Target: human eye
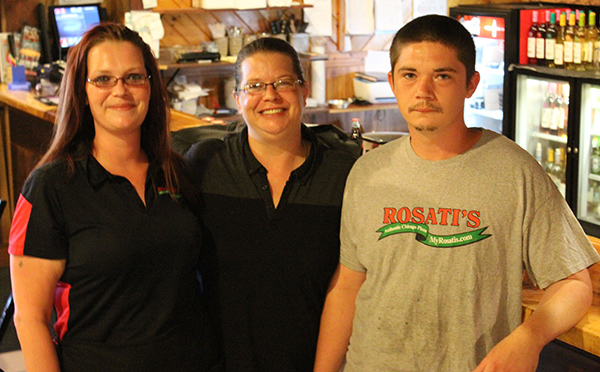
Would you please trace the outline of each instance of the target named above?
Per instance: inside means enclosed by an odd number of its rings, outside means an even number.
[[[295,84],[295,81],[291,79],[281,79],[283,80],[278,80],[275,85],[276,85],[276,89],[281,90],[289,90],[293,88]]]
[[[127,84],[138,85],[144,84],[146,80],[146,76],[142,74],[134,73],[127,76],[125,78]]]
[[[249,83],[243,86],[243,90],[248,93],[250,94],[254,94],[259,93],[265,90],[266,85],[264,83],[260,82],[256,82],[252,83]]]
[[[116,80],[116,78],[111,76],[106,75],[102,75],[97,77],[93,79],[91,79],[92,83],[98,86],[104,87],[105,86],[112,86]]]
[[[404,79],[411,80],[415,78],[416,78],[416,74],[415,74],[412,72],[405,72],[401,75]]]

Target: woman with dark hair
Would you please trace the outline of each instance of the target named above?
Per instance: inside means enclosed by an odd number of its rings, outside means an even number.
[[[339,259],[339,227],[342,196],[346,177],[357,155],[349,151],[349,141],[327,142],[325,137],[335,131],[322,132],[301,122],[309,91],[297,53],[291,45],[277,38],[261,38],[245,46],[238,55],[236,65],[237,88],[234,93],[238,108],[246,124],[243,129],[223,138],[204,140],[191,147],[186,156],[190,164],[192,180],[199,193],[199,213],[206,229],[203,233],[203,261],[209,268],[203,271],[203,280],[211,308],[219,321],[219,328],[224,351],[225,369],[229,372],[312,372],[321,313],[329,281]]]
[[[49,149],[26,181],[18,201],[10,233],[9,246],[12,288],[15,301],[15,324],[28,372],[112,371],[209,371],[216,362],[216,348],[202,300],[196,271],[201,239],[198,222],[190,208],[194,200],[185,174],[183,161],[171,150],[168,120],[168,99],[152,51],[135,32],[119,24],[103,23],[87,32],[79,44],[70,50],[62,83],[54,136]],[[57,316],[54,341],[48,326],[54,305]]]

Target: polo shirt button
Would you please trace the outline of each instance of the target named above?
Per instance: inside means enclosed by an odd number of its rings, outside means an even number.
[[[268,185],[263,185],[262,188],[262,190],[267,190],[268,189]]]

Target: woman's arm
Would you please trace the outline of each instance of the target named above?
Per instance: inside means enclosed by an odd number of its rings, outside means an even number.
[[[14,323],[22,350],[27,372],[60,372],[58,359],[49,326],[52,311],[54,290],[58,281],[64,271],[66,260],[52,260],[37,258],[29,256],[20,256],[10,255],[10,261],[11,283],[13,296],[15,303]]]
[[[343,365],[350,338],[352,331],[352,324],[354,316],[355,302],[358,292],[366,278],[366,273],[352,270],[340,263],[330,282],[330,286],[326,298],[321,320],[314,371],[317,372],[338,372]]]

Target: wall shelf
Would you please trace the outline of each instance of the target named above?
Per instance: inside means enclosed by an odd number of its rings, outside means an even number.
[[[196,13],[215,12],[229,11],[236,12],[250,11],[271,10],[280,10],[295,9],[312,8],[314,5],[294,5],[287,7],[271,7],[251,9],[237,9],[233,8],[221,9],[207,9],[194,7],[176,8],[162,8],[156,7],[152,9],[152,11],[161,14],[174,14],[183,13],[183,12],[192,14]]]

